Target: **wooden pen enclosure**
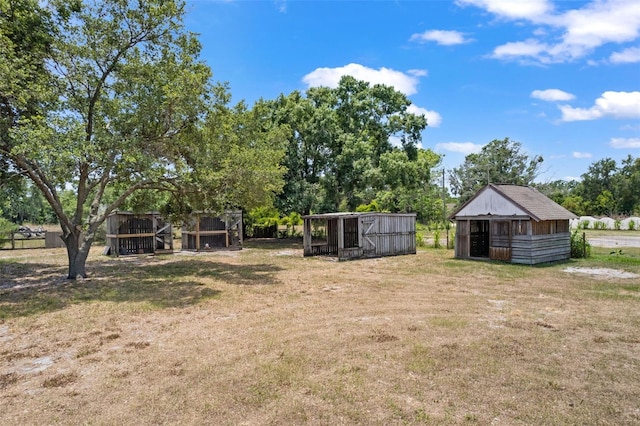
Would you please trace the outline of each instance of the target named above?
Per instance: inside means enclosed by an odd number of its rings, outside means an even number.
[[[303,238],[304,256],[324,255],[335,257],[341,260],[408,254],[416,254],[416,215],[411,213],[407,214],[377,213],[330,213],[304,216],[304,234]]]
[[[158,213],[153,212],[149,213],[138,214],[129,212],[115,212],[108,216],[106,224],[107,228],[107,244],[109,254],[119,256],[119,255],[142,254],[169,253],[173,252],[173,243],[172,226]]]
[[[218,216],[201,212],[192,214],[191,218],[182,228],[182,250],[191,250],[241,249],[243,244],[242,237],[242,211],[227,211]]]

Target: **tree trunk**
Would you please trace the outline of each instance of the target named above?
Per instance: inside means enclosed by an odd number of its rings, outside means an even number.
[[[87,277],[86,268],[86,262],[91,244],[91,242],[87,237],[81,242],[82,235],[79,230],[73,230],[71,233],[63,237],[63,239],[66,245],[69,263],[68,279],[85,278]]]

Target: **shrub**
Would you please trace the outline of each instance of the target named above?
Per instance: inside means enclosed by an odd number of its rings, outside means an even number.
[[[419,247],[425,247],[424,236],[422,232],[416,232],[416,246]]]
[[[621,228],[621,220],[619,219],[615,219],[614,224],[614,229],[616,230],[620,230]]]
[[[580,222],[578,228],[584,230],[589,229],[589,224],[591,223],[587,220],[584,220]]]
[[[587,241],[584,233],[580,234],[578,228],[571,233],[571,258],[586,258],[590,256],[591,250],[591,246]]]
[[[0,234],[8,233],[13,231],[17,231],[18,227],[19,226],[11,222],[4,218],[0,217]]]
[[[285,216],[279,220],[279,224],[286,226],[286,231],[282,231],[278,234],[280,238],[291,237],[296,237],[298,233],[296,231],[295,226],[299,225],[303,223],[302,216],[296,212],[292,212],[289,216]]]
[[[440,230],[438,229],[436,229],[433,234],[433,240],[434,238],[433,247],[437,249],[440,248],[441,248],[440,239]]]
[[[377,201],[372,199],[371,203],[367,204],[362,204],[356,207],[356,212],[381,212],[382,210]]]
[[[636,224],[634,220],[629,220],[628,227],[628,228],[630,231],[635,230],[636,226]]]

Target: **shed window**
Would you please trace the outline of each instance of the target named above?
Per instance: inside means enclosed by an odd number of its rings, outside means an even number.
[[[509,222],[505,221],[496,221],[498,222],[494,222],[494,226],[493,235],[496,236],[508,236],[509,234]]]
[[[515,220],[512,222],[513,226],[512,233],[514,236],[521,235],[527,235],[528,221],[519,220]]]

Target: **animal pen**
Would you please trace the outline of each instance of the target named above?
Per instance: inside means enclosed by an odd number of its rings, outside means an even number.
[[[575,218],[573,214],[535,189],[527,186],[489,184],[481,190],[452,214],[449,218],[456,221],[455,253],[456,258],[499,260],[522,264],[535,264],[570,259],[571,249],[569,220]]]
[[[304,232],[303,238],[304,256],[313,256],[320,255],[336,257],[340,260],[410,254],[416,254],[416,215],[412,213],[401,214],[383,213],[329,213],[303,216]]]
[[[129,212],[115,212],[107,217],[107,253],[112,255],[149,254],[169,253],[173,252],[173,242],[172,227],[170,223],[157,213],[152,213],[137,214]]]
[[[242,235],[242,211],[227,211],[218,216],[205,213],[194,213],[189,221],[182,228],[182,250],[189,250],[237,249],[241,249],[243,244]]]

